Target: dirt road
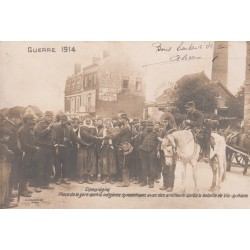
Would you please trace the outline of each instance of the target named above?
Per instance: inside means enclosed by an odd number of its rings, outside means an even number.
[[[44,190],[40,193],[33,193],[31,198],[20,197],[19,208],[250,208],[250,173],[244,176],[242,174],[242,168],[236,167],[232,167],[231,172],[227,172],[227,176],[226,180],[222,185],[220,192],[214,194],[208,191],[212,181],[212,173],[209,165],[204,163],[199,163],[198,167],[199,187],[199,193],[194,195],[194,183],[192,177],[192,168],[188,165],[187,172],[187,189],[185,194],[178,193],[181,183],[180,169],[177,164],[176,173],[176,178],[174,191],[170,193],[158,189],[162,186],[162,178],[160,183],[155,183],[155,188],[143,187],[139,187],[138,185],[131,183],[130,187],[116,187],[116,184],[102,184],[96,181],[93,185],[87,184],[80,184],[73,182],[69,185],[55,185],[55,190]]]

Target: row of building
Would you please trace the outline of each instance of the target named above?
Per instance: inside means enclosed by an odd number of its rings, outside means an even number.
[[[100,116],[111,117],[119,113],[126,112],[131,117],[135,117],[139,118],[150,112],[156,112],[156,109],[163,107],[174,101],[175,97],[172,88],[166,88],[161,95],[157,97],[154,103],[146,103],[146,88],[142,71],[135,66],[131,59],[124,57],[118,57],[110,56],[107,52],[103,52],[103,58],[94,57],[91,64],[82,68],[80,64],[75,64],[74,74],[67,78],[65,88],[65,113],[71,116],[84,116],[87,114],[97,114]],[[212,80],[216,89],[218,104],[218,108],[215,112],[219,115],[226,116],[227,112],[226,100],[234,95],[226,88],[227,74],[227,63],[223,61],[225,57],[220,57],[223,59],[218,59],[213,67]],[[176,84],[188,82],[192,79],[208,85],[211,81],[203,71],[195,74],[186,75],[177,81]],[[226,70],[223,69],[224,65]]]
[[[132,62],[129,58],[121,57],[112,57],[104,53],[103,59],[95,57],[90,65],[82,68],[79,64],[75,64],[74,74],[66,79],[65,94],[65,112],[71,116],[83,116],[87,113],[92,114],[97,114],[101,116],[112,116],[118,113],[126,112],[129,115],[135,117],[141,117],[143,108],[145,101],[145,85],[143,81],[143,74]]]

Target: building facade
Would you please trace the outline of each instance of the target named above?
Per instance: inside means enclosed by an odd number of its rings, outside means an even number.
[[[136,117],[141,116],[145,99],[145,88],[143,80],[143,75],[134,65],[130,59],[123,57],[118,57],[104,56],[103,59],[97,58],[93,58],[92,64],[83,68],[78,64],[75,65],[75,71],[73,75],[68,77],[65,88],[65,112],[71,116],[85,116],[86,114],[90,114],[108,117],[116,115],[118,113],[124,112],[131,116]]]

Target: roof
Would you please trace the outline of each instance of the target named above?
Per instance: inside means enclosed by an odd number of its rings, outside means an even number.
[[[235,97],[226,86],[219,81],[215,81],[217,82],[210,82],[213,83],[222,88],[229,96],[234,97]]]
[[[192,74],[185,75],[179,79],[176,83],[177,84],[181,84],[187,81],[192,80],[200,80],[206,83],[209,83],[211,81],[206,75],[204,71],[200,72]]]
[[[36,115],[42,115],[42,111],[37,107],[32,105],[30,105],[26,107],[25,110],[25,111],[29,108],[31,108],[34,112]]]

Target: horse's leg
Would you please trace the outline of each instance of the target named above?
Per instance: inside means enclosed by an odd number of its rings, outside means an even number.
[[[182,193],[185,193],[186,187],[186,163],[181,162],[180,166],[181,165],[182,172],[181,170],[182,178],[182,185],[180,189],[181,194]]]
[[[198,185],[197,169],[197,161],[193,159],[193,160],[190,161],[191,165],[192,165],[193,173],[193,178],[195,186],[195,193],[198,193],[199,190]]]
[[[221,187],[221,183],[224,175],[224,165],[223,167],[224,161],[223,163],[224,159],[223,160],[222,156],[219,156],[217,157],[218,163],[218,180],[216,188],[216,192],[217,191],[219,192]]]
[[[217,164],[215,162],[215,158],[214,158],[210,160],[209,164],[212,170],[213,176],[212,184],[210,188],[209,187],[209,191],[213,192],[215,191],[216,183],[217,166]]]
[[[246,157],[244,162],[245,164],[244,163],[244,168],[243,175],[246,175],[247,171],[248,165],[249,160],[248,157]]]
[[[227,165],[227,171],[230,171],[231,170],[231,166],[233,154],[233,151],[227,148],[226,151]]]

